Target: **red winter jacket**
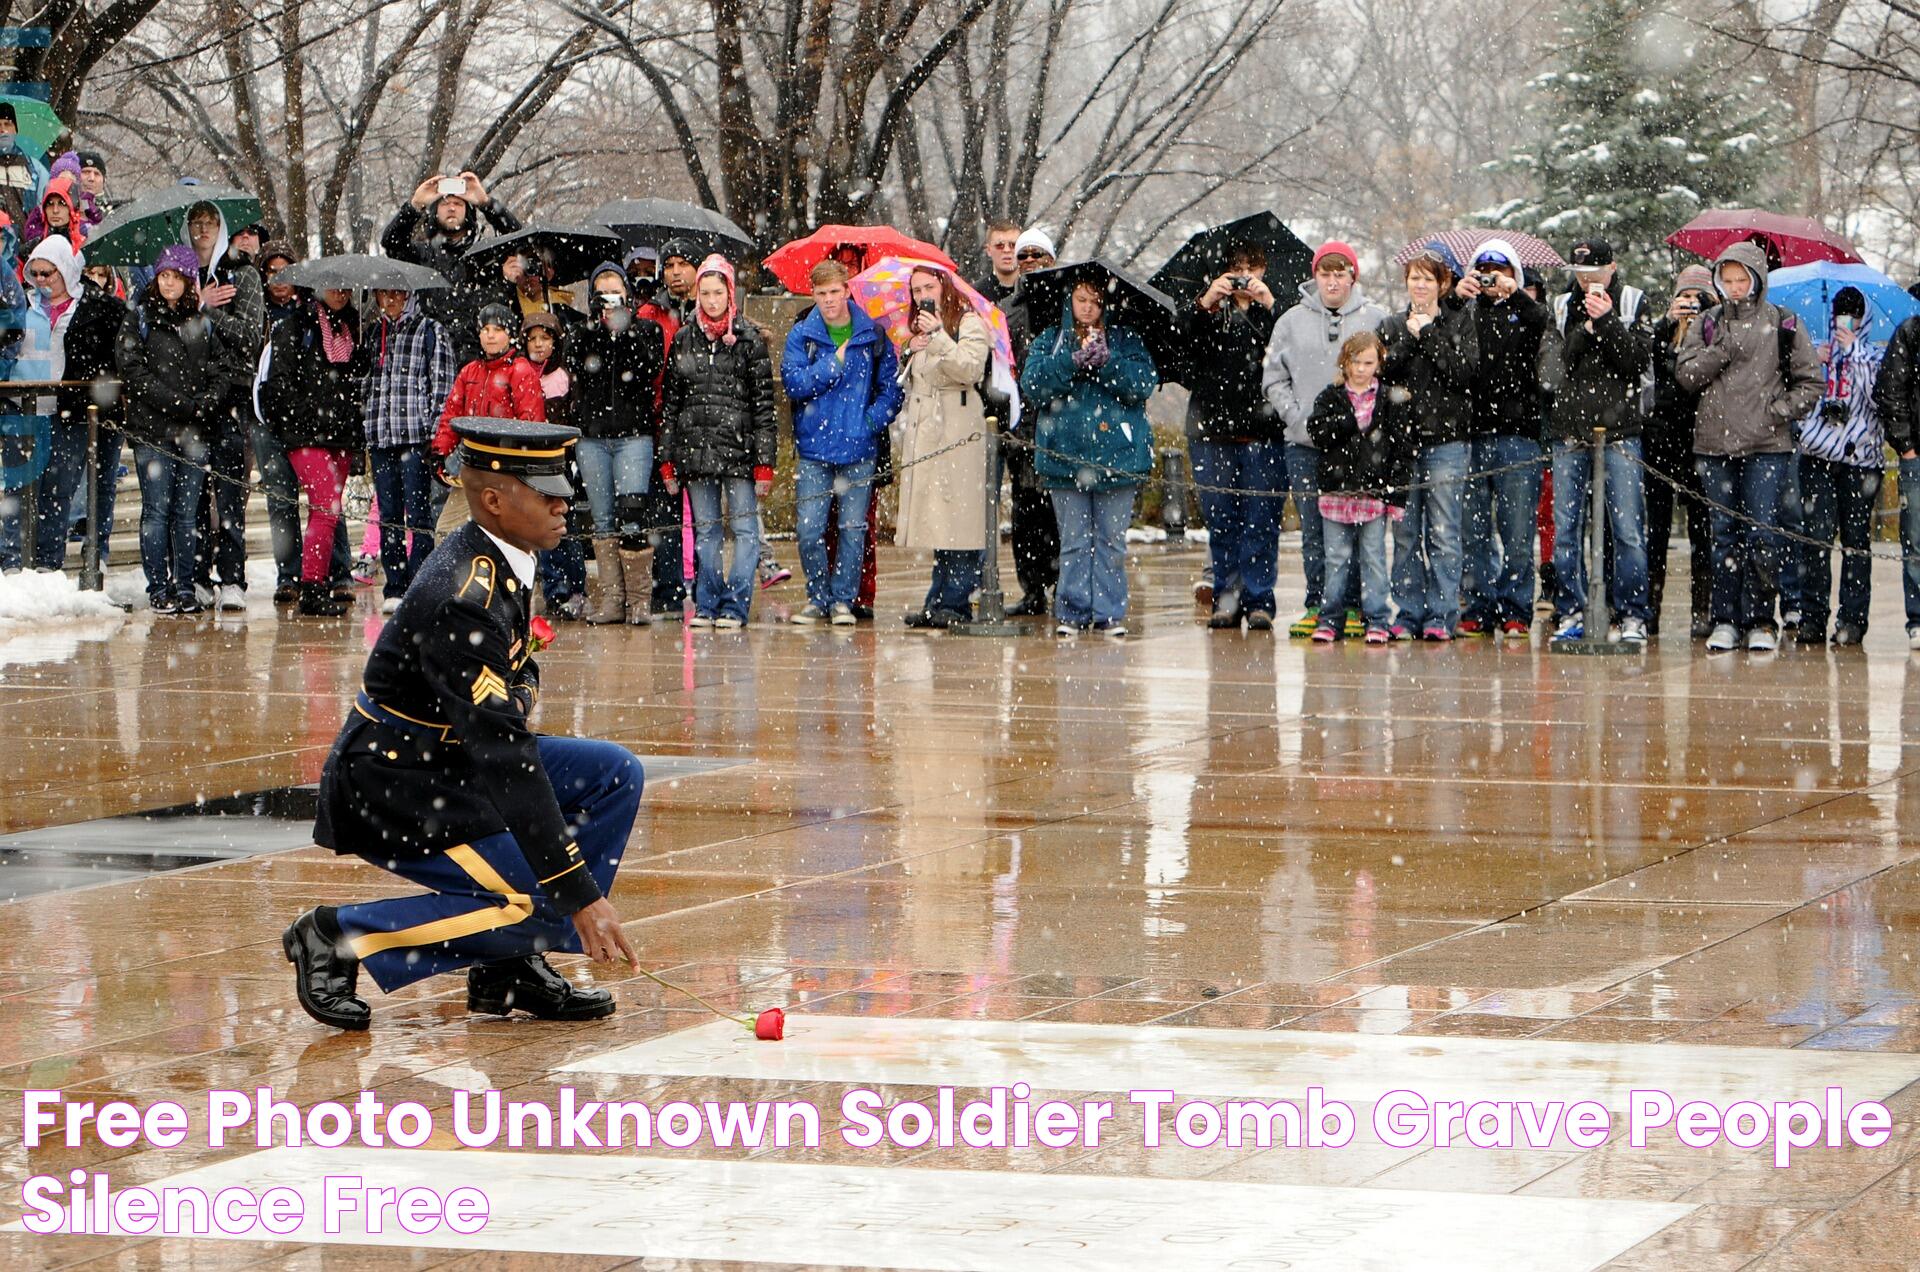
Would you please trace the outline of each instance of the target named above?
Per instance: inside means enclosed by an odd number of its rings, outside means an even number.
[[[461,417],[476,416],[545,422],[545,400],[538,369],[515,349],[496,359],[480,358],[466,364],[459,372],[441,413],[432,449],[441,456],[450,455],[458,442],[451,421]]]

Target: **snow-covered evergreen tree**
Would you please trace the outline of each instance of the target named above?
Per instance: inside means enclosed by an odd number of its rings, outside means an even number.
[[[1700,33],[1651,5],[1630,0],[1567,0],[1559,68],[1537,76],[1529,115],[1536,137],[1534,147],[1488,167],[1532,183],[1533,193],[1477,214],[1484,224],[1537,234],[1565,253],[1572,241],[1598,235],[1611,242],[1630,281],[1659,290],[1672,271],[1666,236],[1704,209],[1751,203],[1780,154],[1784,111],[1769,102],[1761,78],[1710,69]]]

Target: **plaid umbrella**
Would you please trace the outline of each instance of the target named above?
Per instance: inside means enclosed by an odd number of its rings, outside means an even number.
[[[1522,265],[1539,269],[1565,268],[1566,263],[1550,245],[1538,238],[1522,232],[1480,228],[1450,230],[1424,235],[1408,243],[1392,257],[1392,264],[1404,266],[1435,241],[1445,246],[1463,266],[1471,266],[1477,249],[1489,239],[1502,239],[1509,243],[1520,256]]]
[[[911,330],[912,300],[910,292],[911,274],[917,268],[926,268],[944,275],[988,327],[992,350],[992,386],[1011,401],[1009,428],[1018,426],[1020,410],[1009,327],[1001,310],[972,287],[949,265],[919,258],[886,256],[853,277],[849,288],[853,299],[887,334],[898,350],[903,350],[913,334]]]
[[[765,259],[765,266],[790,292],[803,295],[811,290],[810,271],[844,245],[858,248],[862,254],[862,266],[889,256],[926,261],[941,265],[950,273],[958,268],[949,256],[933,245],[913,238],[887,226],[863,226],[827,224],[805,237],[783,245]]]

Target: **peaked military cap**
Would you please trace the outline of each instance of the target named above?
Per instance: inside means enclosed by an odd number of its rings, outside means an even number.
[[[451,425],[460,440],[454,455],[460,472],[470,468],[515,476],[542,494],[569,499],[576,493],[569,473],[573,448],[581,434],[577,428],[549,423],[486,417],[459,417]]]

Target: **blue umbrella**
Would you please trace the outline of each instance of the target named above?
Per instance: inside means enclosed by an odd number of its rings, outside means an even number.
[[[1865,265],[1818,262],[1770,271],[1765,298],[1793,310],[1807,325],[1809,336],[1817,344],[1828,340],[1833,296],[1849,285],[1864,293],[1869,311],[1863,333],[1879,343],[1889,340],[1900,322],[1920,313],[1920,302],[1888,276]]]

